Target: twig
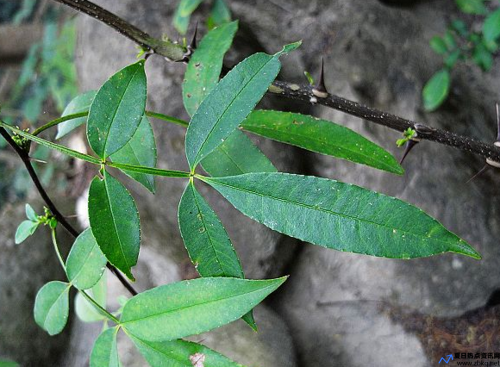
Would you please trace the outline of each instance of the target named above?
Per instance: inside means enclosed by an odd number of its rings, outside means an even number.
[[[315,93],[315,87],[280,81],[275,81],[269,92],[289,99],[298,100],[308,103],[314,103],[332,108],[377,124],[402,132],[409,128],[416,130],[419,139],[432,141],[453,147],[465,152],[470,152],[500,163],[500,147],[475,140],[466,136],[459,135],[448,131],[437,129],[402,118],[328,93]],[[53,0],[74,8],[103,22],[143,47],[170,60],[179,61],[185,61],[189,54],[188,50],[174,43],[155,39],[124,20],[104,9],[86,0]],[[161,47],[157,46],[161,43]]]
[[[54,0],[86,14],[106,24],[136,43],[144,49],[163,56],[172,61],[184,61],[187,54],[189,54],[188,50],[182,46],[171,42],[158,40],[145,32],[139,29],[123,19],[95,4],[86,0]]]
[[[25,166],[37,190],[51,212],[60,224],[74,237],[78,237],[79,233],[65,218],[59,211],[46,192],[41,183],[31,163],[28,153],[20,147],[13,140],[9,133],[4,128],[0,128],[0,134],[16,152],[21,159]],[[127,290],[133,295],[137,295],[137,292],[118,270],[108,263],[107,266],[110,271],[114,274]]]

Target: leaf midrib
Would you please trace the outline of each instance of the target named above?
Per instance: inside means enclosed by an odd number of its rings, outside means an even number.
[[[212,250],[214,254],[216,262],[222,274],[224,275],[226,274],[225,270],[224,270],[220,259],[213,243],[212,239],[205,221],[204,215],[200,209],[199,203],[196,194],[197,193],[193,185],[191,183],[190,186],[197,210],[200,216],[201,220],[202,223],[210,243],[210,247]]]
[[[112,117],[108,127],[108,134],[107,134],[104,142],[103,151],[103,155],[106,155],[107,149],[107,145],[109,138],[110,132],[117,113],[123,101],[123,99],[125,95],[126,94],[130,84],[135,77],[137,73],[140,69],[138,66],[128,81],[123,93],[121,95],[119,99],[119,101],[115,110]],[[134,135],[132,134],[131,138]]]
[[[335,215],[349,219],[359,222],[365,222],[373,225],[391,230],[395,229],[399,231],[404,234],[413,235],[411,236],[426,238],[431,240],[436,241],[442,242],[449,245],[454,244],[434,237],[428,237],[403,230],[398,227],[384,225],[379,223],[364,219],[360,219],[346,214],[339,213],[320,207],[315,207],[311,205],[298,202],[297,201],[287,200],[270,195],[263,195],[251,190],[237,187],[226,184],[220,181],[216,178],[212,178],[206,177],[205,179],[210,182],[210,181],[214,181],[224,186],[229,187],[235,190],[250,193],[257,196],[274,199],[274,200],[290,204],[290,203],[310,209],[324,212],[335,216]],[[433,219],[434,223],[438,225],[440,224]]]
[[[128,269],[128,273],[130,272],[131,266],[130,266],[126,257],[123,250],[123,246],[121,238],[120,238],[118,229],[116,225],[116,220],[114,215],[109,193],[107,180],[105,178],[104,180],[105,188],[107,200],[106,200],[108,205],[107,205],[110,211],[113,223],[113,226],[115,230],[116,238],[118,239],[120,252],[121,253],[126,265]]]
[[[386,168],[393,169],[393,167],[381,160],[378,160],[371,155],[364,154],[359,151],[353,150],[337,145],[329,145],[332,147],[346,153],[349,153],[360,156],[364,158],[370,162],[378,163]],[[311,136],[307,136],[287,131],[284,133],[290,136],[295,137],[304,138],[307,140],[318,143],[323,143],[320,139],[315,138]],[[243,123],[242,126],[244,129],[255,134],[270,138],[271,140],[279,141],[277,138],[269,137],[252,130],[253,129]],[[270,128],[266,127],[262,125],[257,126],[252,125],[258,129],[275,132],[281,130],[277,130]],[[296,143],[288,143],[294,145],[295,145],[304,149],[309,149],[302,147]],[[330,154],[321,152],[318,150],[314,151],[321,154],[330,155]],[[341,158],[349,160],[349,158]]]
[[[142,321],[147,319],[161,316],[165,315],[179,311],[186,310],[197,307],[208,305],[219,302],[240,297],[262,291],[264,291],[275,286],[275,284],[271,284],[273,285],[268,285],[262,288],[243,293],[239,293],[229,297],[220,298],[213,300],[205,302],[198,303],[185,307],[172,309],[164,312],[160,312],[153,314],[140,318],[135,319],[122,322],[119,324],[124,325],[128,323]]]

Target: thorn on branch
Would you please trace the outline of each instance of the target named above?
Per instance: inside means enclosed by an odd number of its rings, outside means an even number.
[[[409,140],[408,140],[405,145],[405,150],[403,155],[399,163],[402,164],[407,156],[410,152],[420,141],[419,139],[413,138]]]
[[[193,51],[197,48],[197,40],[198,26],[198,22],[196,22],[194,32],[190,43],[187,47]]]
[[[319,76],[318,81],[316,85],[312,90],[313,95],[319,98],[327,98],[328,96],[328,92],[325,85],[324,76],[324,60],[325,59],[321,58],[321,64]]]
[[[486,165],[476,174],[466,182],[466,184],[472,181],[476,178],[482,175],[486,172],[490,170],[492,168],[500,168],[500,162],[494,160],[489,158],[486,158]],[[495,142],[493,143],[495,147],[496,147],[500,148],[500,116],[499,105],[500,104],[496,103],[496,108],[497,130],[497,138]]]
[[[492,166],[488,164],[486,164],[483,168],[466,182],[466,184],[470,183],[472,181],[478,177],[479,177],[492,168]]]

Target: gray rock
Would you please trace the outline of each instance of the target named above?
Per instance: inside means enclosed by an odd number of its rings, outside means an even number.
[[[38,228],[36,233],[20,245],[14,245],[14,236],[17,226],[26,218],[23,201],[4,206],[0,214],[0,333],[0,356],[14,360],[24,366],[33,366],[52,365],[57,362],[59,356],[67,347],[68,343],[69,327],[58,336],[51,337],[35,323],[33,313],[34,302],[38,290],[46,283],[53,280],[65,280],[65,276],[54,252],[49,229],[42,226]],[[72,240],[61,228],[58,232],[61,248],[67,249]],[[43,213],[43,205],[40,199],[35,198],[28,201],[38,213]],[[68,203],[61,202],[61,212],[70,214]]]

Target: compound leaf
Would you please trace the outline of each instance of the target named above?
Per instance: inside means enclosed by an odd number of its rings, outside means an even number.
[[[69,303],[68,298],[70,286],[68,283],[57,281],[53,281],[44,285],[39,291],[35,300],[34,313],[34,317],[37,324],[51,335],[59,334],[64,328],[67,322],[69,310]]]
[[[103,181],[99,177],[95,177],[91,184],[89,192],[89,215],[90,227],[95,238],[99,246],[109,262],[124,273],[133,280],[131,269],[137,262],[140,244],[140,222],[137,208],[133,198],[125,187],[117,180],[105,171]]]
[[[117,346],[117,342],[116,338],[118,330],[117,328],[112,328],[104,331],[100,334],[95,343],[91,353],[90,362],[90,367],[120,367],[121,365],[119,359]]]
[[[435,73],[427,83],[424,87],[423,92],[423,96],[424,108],[428,111],[433,111],[439,107],[444,101],[447,97],[449,92],[450,84],[450,74],[448,70],[444,69]]]
[[[487,9],[484,3],[484,0],[456,0],[457,5],[461,11],[465,13],[470,14],[482,15],[487,13]]]
[[[162,342],[154,342],[141,340],[130,334],[132,341],[151,367],[191,367],[196,366],[196,361],[203,361],[202,367],[243,367],[220,354],[200,344],[182,340],[177,340]]]
[[[210,31],[203,38],[194,52],[187,66],[182,87],[183,102],[187,112],[190,116],[194,114],[203,100],[212,90],[217,85],[222,67],[224,55],[231,45],[239,23],[235,21],[220,26]]]
[[[138,127],[145,112],[147,85],[143,59],[120,70],[104,83],[97,93],[90,107],[87,126],[87,135],[90,146],[99,157],[105,158],[121,149],[132,137]]]
[[[108,319],[107,317],[83,296],[79,291],[75,297],[75,311],[79,319],[84,322],[90,323]],[[106,273],[104,273],[100,280],[90,289],[86,291],[88,295],[94,299],[101,307],[106,308],[107,292]]]
[[[33,235],[37,228],[38,228],[39,224],[38,222],[34,222],[30,220],[24,220],[26,221],[21,222],[16,231],[15,236],[15,244],[19,244],[26,240],[29,236]]]
[[[101,278],[106,267],[107,260],[96,241],[89,227],[76,238],[66,261],[66,270],[68,278],[75,287],[81,290],[92,288]]]
[[[148,118],[144,115],[142,118],[141,122],[133,136],[121,149],[110,156],[110,159],[115,162],[139,166],[152,167],[156,167],[157,161],[157,152],[154,134]],[[124,173],[141,184],[153,194],[155,191],[155,185],[154,176],[142,173],[135,172],[127,170],[123,170]]]
[[[228,136],[226,140],[204,159],[201,164],[204,170],[213,177],[224,176],[233,176],[246,173],[255,172],[276,172],[277,170],[267,157],[263,154],[243,132],[235,130]]]
[[[189,255],[199,274],[204,277],[229,277],[244,278],[243,271],[238,257],[231,242],[227,233],[217,215],[196,189],[192,183],[187,185],[180,201],[178,213],[178,219],[181,235]],[[248,322],[251,327],[255,328],[255,323],[251,314],[247,314],[244,320]]]
[[[487,44],[494,43],[500,36],[500,7],[497,10],[488,15],[483,24],[483,35]]]
[[[196,9],[203,0],[181,0],[178,6],[174,15],[173,21],[173,25],[182,36],[187,32],[187,28],[188,28],[191,15]]]
[[[97,91],[89,91],[75,97],[67,106],[62,113],[61,117],[74,114],[88,111],[96,95]],[[57,132],[56,139],[59,139],[66,135],[78,127],[86,122],[87,116],[85,117],[81,117],[63,122],[57,125]]]
[[[249,57],[240,63],[227,74],[208,95],[203,101],[191,120],[186,135],[186,154],[191,170],[195,168],[198,163],[222,143],[248,115],[262,97],[279,72],[281,66],[279,58],[283,53],[289,52],[301,44],[297,43],[285,46],[283,50],[273,55],[262,53],[257,53]]]
[[[322,178],[281,173],[251,173],[239,176],[218,178],[202,178],[209,184],[222,194],[229,202],[244,214],[278,232],[321,246],[338,250],[381,257],[406,259],[424,257],[447,252],[453,252],[480,259],[479,254],[464,241],[444,228],[441,224],[419,209],[403,201],[352,185]]]
[[[281,278],[269,280],[252,280],[216,277],[217,278],[201,278],[179,282],[158,287],[139,294],[128,300],[123,309],[121,320],[122,327],[129,333],[142,340],[149,341],[167,341],[202,333],[239,319],[248,312],[284,282],[286,278]]]
[[[242,124],[242,129],[278,141],[303,148],[312,151],[363,164],[397,174],[405,173],[403,169],[392,155],[380,147],[353,131],[347,128],[328,121],[301,114],[266,110],[260,110],[252,112]]]

